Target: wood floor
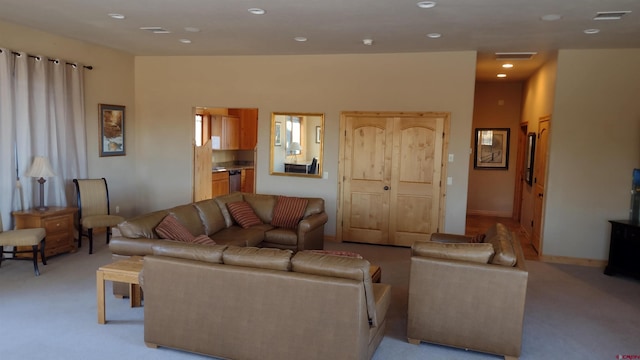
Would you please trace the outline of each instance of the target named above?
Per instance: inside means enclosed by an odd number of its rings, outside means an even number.
[[[525,259],[530,260],[539,260],[538,254],[534,249],[529,238],[525,232],[523,232],[519,223],[510,218],[497,217],[477,215],[467,215],[465,234],[468,235],[474,235],[483,233],[496,222],[500,222],[519,235],[521,242]]]

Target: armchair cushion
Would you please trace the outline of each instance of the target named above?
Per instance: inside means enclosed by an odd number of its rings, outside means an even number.
[[[412,246],[412,255],[436,258],[442,259],[459,260],[486,264],[491,260],[495,253],[493,246],[488,243],[445,243],[416,241]]]

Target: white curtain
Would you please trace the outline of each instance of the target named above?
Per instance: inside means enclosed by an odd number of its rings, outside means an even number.
[[[87,177],[86,138],[85,134],[84,109],[83,67],[79,64],[71,65],[63,61],[51,61],[45,57],[35,57],[5,49],[0,49],[0,135],[2,142],[0,146],[0,209],[5,230],[9,229],[12,223],[10,212],[14,210],[24,210],[39,205],[39,185],[36,180],[25,176],[35,156],[44,156],[48,158],[56,175],[47,179],[45,186],[45,205],[50,206],[66,206],[71,203],[74,196],[72,179]]]

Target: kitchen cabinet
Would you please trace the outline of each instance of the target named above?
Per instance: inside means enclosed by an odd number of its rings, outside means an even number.
[[[220,139],[219,143],[215,142],[212,144],[212,148],[218,150],[236,150],[240,149],[240,118],[236,116],[218,115],[213,115],[211,118],[211,137],[217,137]]]
[[[241,179],[241,190],[242,192],[253,193],[255,192],[255,174],[254,169],[244,169],[242,170]]]
[[[245,109],[229,109],[229,114],[238,117],[240,121],[239,140],[239,149],[244,150],[254,150],[256,146],[257,142],[258,109],[251,109],[247,108]]]
[[[214,197],[227,194],[229,193],[229,173],[226,171],[219,172],[212,172],[212,196]]]

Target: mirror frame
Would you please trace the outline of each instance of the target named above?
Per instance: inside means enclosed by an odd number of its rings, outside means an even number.
[[[285,112],[273,112],[271,116],[270,147],[269,167],[270,171],[270,175],[287,176],[314,178],[322,178],[322,173],[324,145],[324,113]],[[299,173],[289,172],[280,172],[274,170],[275,160],[275,152],[277,148],[285,148],[285,164],[286,162],[286,148],[287,144],[285,135],[280,134],[280,136],[276,137],[276,125],[287,126],[279,121],[277,125],[276,118],[281,116],[302,117],[320,117],[320,125],[313,125],[309,128],[305,129],[305,133],[309,134],[313,133],[313,139],[319,139],[318,165],[316,174]],[[318,144],[316,141],[312,140],[307,142]],[[309,144],[304,144],[303,149]]]

